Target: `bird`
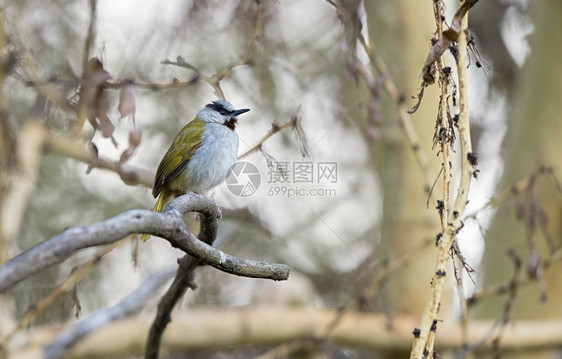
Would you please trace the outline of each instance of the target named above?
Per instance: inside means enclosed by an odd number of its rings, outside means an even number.
[[[230,102],[223,100],[217,100],[208,104],[198,112],[195,118],[184,126],[178,133],[157,168],[152,193],[153,197],[157,198],[153,211],[160,212],[171,199],[189,192],[204,194],[224,181],[229,171],[236,164],[239,144],[239,138],[235,131],[238,120],[237,116],[251,110],[246,108],[237,110]],[[144,233],[141,238],[144,242],[151,236]]]

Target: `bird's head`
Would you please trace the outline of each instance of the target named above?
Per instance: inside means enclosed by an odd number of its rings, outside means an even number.
[[[250,111],[249,109],[242,109],[236,110],[232,104],[226,101],[222,100],[217,100],[205,106],[198,114],[198,118],[208,123],[217,123],[222,124],[228,127],[233,130],[235,129],[237,120],[237,116],[243,113]]]

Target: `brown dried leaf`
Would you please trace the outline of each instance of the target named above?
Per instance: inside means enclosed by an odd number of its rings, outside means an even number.
[[[425,88],[427,85],[427,84],[424,79],[424,82],[422,83],[421,88],[417,96],[413,98],[417,98],[417,102],[413,107],[413,108],[407,111],[407,113],[412,114],[416,112],[419,108],[421,104],[422,99],[424,94]]]
[[[455,14],[452,22],[450,28],[444,31],[436,42],[432,46],[423,66],[422,73],[422,77],[425,85],[430,85],[435,82],[434,73],[432,70],[433,63],[438,60],[449,47],[454,42],[458,39],[462,28],[461,23],[462,23],[462,19],[470,8],[476,4],[479,0],[467,0],[460,7]]]
[[[98,129],[105,138],[109,138],[112,137],[114,131],[114,127],[111,122],[106,112],[101,112],[97,118]]]
[[[135,96],[135,90],[134,86],[129,83],[131,83],[130,79],[125,82],[129,84],[122,87],[120,94],[118,109],[120,116],[119,121],[125,117],[131,115],[133,120],[134,125],[134,118],[136,109]]]
[[[128,160],[134,153],[136,149],[140,143],[142,135],[140,130],[132,130],[129,134],[129,147],[122,153],[120,158],[119,163],[122,164]]]
[[[103,69],[103,65],[100,60],[95,57],[89,60],[81,80],[81,86],[79,106],[79,117],[82,121],[85,117],[97,131],[98,129],[105,138],[111,138],[115,145],[116,143],[112,136],[114,128],[107,114],[108,108],[107,96],[104,90],[104,85],[111,77],[109,73]]]

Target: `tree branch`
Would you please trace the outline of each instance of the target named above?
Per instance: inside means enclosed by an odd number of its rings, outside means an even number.
[[[534,185],[541,176],[546,175],[553,176],[553,167],[541,166],[535,172],[512,185],[510,188],[503,191],[490,199],[485,205],[465,216],[463,220],[475,219],[480,212],[481,214],[484,210],[499,206],[501,204],[513,198],[519,194],[528,190]]]
[[[177,56],[176,61],[171,61],[167,59],[161,61],[161,64],[171,65],[185,68],[195,72],[197,78],[209,84],[214,90],[217,97],[224,100],[225,96],[223,91],[220,85],[220,81],[231,74],[234,68],[250,64],[262,31],[263,23],[263,2],[260,0],[256,0],[257,6],[253,34],[248,47],[243,57],[239,60],[228,65],[211,76],[204,75],[198,68],[184,60],[181,56]]]
[[[86,70],[87,64],[90,57],[90,50],[94,41],[95,35],[95,27],[97,19],[97,0],[89,0],[90,20],[86,37],[84,43],[84,50],[82,56],[82,71],[85,72]]]
[[[179,260],[179,268],[172,284],[160,301],[155,319],[150,329],[147,341],[145,355],[145,359],[157,359],[159,355],[159,350],[161,345],[161,341],[164,331],[171,320],[171,312],[178,301],[184,294],[188,287],[195,289],[195,285],[193,281],[194,270],[201,261],[200,259],[187,255]],[[203,242],[212,245],[216,237],[218,230],[218,224],[216,217],[206,216],[201,216],[201,227],[199,235],[199,239]]]
[[[151,188],[153,185],[154,173],[143,169],[128,165],[121,164],[117,161],[111,161],[98,157],[94,151],[89,151],[83,143],[71,138],[53,135],[46,138],[46,148],[50,151],[86,163],[92,168],[101,168],[112,171],[118,174],[125,184],[134,185],[142,185]]]
[[[297,126],[298,121],[301,119],[295,114],[288,121],[281,125],[278,125],[275,123],[272,124],[272,128],[258,141],[258,143],[238,157],[238,160],[242,159],[252,153],[261,149],[265,141],[278,132],[284,129],[289,127],[294,128]]]
[[[467,46],[466,30],[468,22],[467,15],[462,20],[462,28],[458,37],[458,54],[455,58],[457,67],[459,94],[459,119],[457,123],[459,134],[461,153],[460,181],[455,201],[451,213],[447,213],[447,226],[442,235],[439,243],[434,275],[431,281],[431,295],[423,313],[419,329],[419,333],[414,339],[410,359],[420,359],[424,357],[424,351],[433,352],[433,341],[428,341],[434,323],[438,318],[438,314],[445,281],[450,248],[457,235],[463,226],[462,218],[466,205],[475,162],[472,151],[468,106],[467,66],[466,62]],[[472,0],[471,4],[477,2]],[[458,9],[457,14],[462,10]]]
[[[0,229],[1,232],[0,237],[5,240],[0,249],[0,264],[8,259],[8,249],[10,244],[14,243],[21,227],[26,209],[34,191],[37,180],[39,163],[43,146],[46,136],[46,131],[43,125],[35,120],[29,120],[21,130],[15,153],[17,164],[13,169],[10,178],[9,187],[2,205]]]
[[[99,263],[103,257],[131,237],[127,238],[127,239],[117,242],[112,245],[105,248],[92,259],[75,270],[74,269],[67,278],[40,301],[34,304],[21,316],[16,325],[4,338],[5,341],[9,341],[17,333],[24,328],[28,327],[34,319],[48,308],[60,297],[69,291],[80,280],[89,273],[92,268]]]
[[[531,272],[525,270],[524,274],[513,280],[506,281],[505,283],[492,284],[481,289],[473,294],[468,300],[468,305],[473,305],[485,298],[493,296],[498,296],[509,292],[514,287],[520,287],[533,282],[537,282],[537,276]],[[540,265],[546,273],[550,266],[561,261],[562,261],[562,248],[559,248],[547,259]]]
[[[218,209],[214,201],[204,196],[191,193],[176,198],[167,205],[162,213],[145,210],[131,210],[106,220],[81,227],[71,228],[56,236],[24,252],[0,266],[0,293],[31,275],[61,262],[79,250],[91,247],[111,244],[129,235],[137,233],[146,233],[164,238],[174,247],[178,248],[212,266],[225,272],[247,277],[266,278],[277,280],[286,280],[289,275],[289,267],[285,265],[247,260],[231,256],[198,240],[187,228],[181,217],[182,213],[197,212],[217,218],[219,214]]]
[[[426,86],[434,83],[435,79],[433,73],[433,64],[440,58],[453,42],[457,41],[461,34],[461,32],[467,28],[462,26],[462,22],[469,9],[475,5],[480,0],[466,0],[458,9],[454,16],[453,20],[449,29],[446,30],[441,33],[438,39],[431,48],[425,61],[422,71],[423,85]],[[463,57],[464,55],[459,48],[459,52]]]
[[[43,351],[45,359],[54,359],[59,358],[64,351],[73,345],[82,338],[92,332],[100,329],[112,322],[129,316],[139,311],[148,298],[150,298],[156,290],[172,277],[176,270],[176,266],[170,268],[164,269],[152,274],[144,280],[139,287],[116,305],[110,306],[97,311],[84,320],[77,324],[67,328],[57,335],[54,341],[45,346]]]
[[[318,338],[339,314],[337,310],[322,310],[295,308],[262,308],[246,310],[234,309],[195,310],[177,313],[164,336],[164,347],[168,352],[198,350],[212,348],[216,350],[253,347],[266,347],[304,338]],[[406,316],[394,316],[389,327],[389,319],[384,315],[359,312],[350,312],[345,315],[325,340],[347,347],[362,348],[379,351],[405,351],[410,345],[415,318]],[[96,358],[142,356],[142,349],[151,321],[147,318],[138,317],[121,320],[107,325],[92,333],[65,352],[65,358]],[[540,321],[516,321],[506,328],[502,342],[502,351],[532,352],[540,349],[555,348],[562,345],[562,320],[542,320]],[[460,325],[449,322],[442,322],[439,329],[439,345],[442,350],[460,349],[462,344]],[[42,346],[51,341],[54,335],[52,327],[38,328],[30,333],[29,342],[25,350],[27,354],[40,351]],[[493,319],[484,321],[473,321],[468,328],[470,342],[476,342],[495,325]],[[19,351],[13,350],[10,359],[23,358],[24,350]],[[485,350],[491,348],[491,340],[487,340],[480,349]]]

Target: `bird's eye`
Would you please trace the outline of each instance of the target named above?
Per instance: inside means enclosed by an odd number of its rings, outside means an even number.
[[[228,112],[224,109],[220,109],[219,112],[221,115],[226,115]]]

